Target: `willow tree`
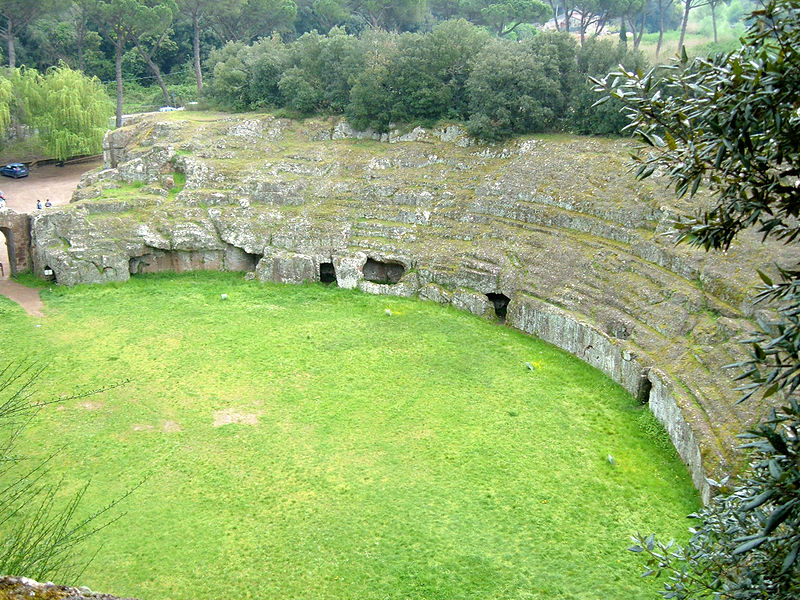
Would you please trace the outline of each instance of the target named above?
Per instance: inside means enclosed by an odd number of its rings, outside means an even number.
[[[44,150],[49,155],[61,161],[74,156],[97,154],[101,152],[103,136],[108,127],[108,119],[113,113],[112,103],[104,88],[96,78],[90,78],[65,66],[51,68],[41,80],[41,88],[34,123],[38,129]]]
[[[40,87],[40,73],[35,69],[30,69],[23,67],[12,69],[6,69],[4,78],[10,86],[11,90],[7,105],[9,110],[10,124],[14,129],[18,140],[25,136],[24,127],[32,125],[32,120],[35,113]]]
[[[0,77],[0,135],[3,135],[11,122],[10,109],[14,97],[13,92],[13,87],[10,81],[4,77]]]

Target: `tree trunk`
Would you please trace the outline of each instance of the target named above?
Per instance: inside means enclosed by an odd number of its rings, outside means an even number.
[[[7,43],[8,65],[11,70],[15,68],[16,59],[14,41],[14,37],[13,22],[11,17],[7,17]]]
[[[717,28],[716,24],[715,7],[716,3],[714,0],[710,0],[709,4],[711,11],[713,31],[714,41],[715,44],[718,43]]]
[[[553,16],[555,25],[557,31],[561,32],[561,29],[558,17],[558,8],[559,8],[557,0],[548,0],[550,5],[553,12]]]
[[[638,50],[641,41],[646,27],[646,10],[647,6],[645,2],[642,9],[641,18],[639,30],[636,34],[634,40],[634,50]]]
[[[159,86],[160,87],[165,99],[165,105],[170,106],[172,103],[169,94],[162,77],[159,68],[152,60],[150,55],[144,52],[137,38],[132,36],[138,52],[153,73]]]
[[[688,22],[689,15],[692,5],[693,0],[684,0],[685,6],[681,27],[681,31],[678,48],[678,57],[682,56],[682,53],[684,44],[685,34]]]
[[[566,5],[567,0],[564,0],[563,4],[564,6],[565,29],[565,30],[568,34],[570,31],[570,18],[571,14],[567,12],[567,3]]]
[[[116,127],[118,128],[122,126],[122,112],[123,94],[122,71],[122,59],[124,40],[121,35],[117,37],[116,44],[116,52],[115,61],[117,104],[116,107]]]
[[[664,8],[662,5],[661,1],[659,1],[659,36],[657,44],[656,53],[656,58],[658,57],[660,52],[663,40],[664,28]]]
[[[76,46],[78,58],[78,66],[80,71],[85,72],[84,49],[84,43],[86,35],[86,27],[84,23],[80,25],[76,25]]]
[[[199,28],[198,16],[196,12],[192,15],[193,25],[193,40],[194,62],[194,66],[197,84],[198,96],[202,93],[203,84],[201,67],[200,62],[200,51]]]
[[[79,36],[76,41],[77,46],[78,62],[78,66],[80,71],[85,72],[85,66],[83,52],[83,38]]]

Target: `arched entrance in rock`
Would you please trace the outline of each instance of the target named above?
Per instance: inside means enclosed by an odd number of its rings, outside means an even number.
[[[25,214],[18,214],[12,210],[2,210],[0,214],[0,260],[3,266],[2,271],[4,278],[31,269],[31,242],[29,217]]]
[[[0,227],[0,279],[4,279],[11,276],[11,268],[10,251],[13,247],[9,242],[8,239],[10,232],[7,228]]]

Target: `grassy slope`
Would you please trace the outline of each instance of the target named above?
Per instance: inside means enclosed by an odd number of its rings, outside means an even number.
[[[27,355],[53,361],[40,387],[43,397],[129,378],[127,386],[50,409],[29,430],[23,444],[27,454],[44,455],[63,447],[56,463],[72,487],[91,477],[86,509],[97,507],[148,477],[125,505],[126,515],[91,543],[105,545],[81,581],[89,587],[147,598],[651,598],[655,585],[638,577],[641,565],[623,550],[636,530],[683,536],[687,524],[683,517],[698,506],[688,476],[648,416],[618,386],[577,359],[519,333],[431,303],[369,295],[319,286],[283,286],[244,282],[238,275],[206,274],[137,278],[126,284],[46,290],[47,317],[36,321],[0,297],[0,361]],[[212,426],[216,410],[258,415],[258,425]]]

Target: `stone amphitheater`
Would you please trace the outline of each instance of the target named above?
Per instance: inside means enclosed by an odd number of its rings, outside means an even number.
[[[731,371],[721,368],[743,356],[739,340],[751,327],[756,269],[799,258],[782,246],[763,246],[756,235],[744,235],[728,253],[708,254],[674,242],[668,233],[674,220],[697,210],[702,199],[676,200],[663,177],[639,182],[629,173],[631,141],[586,138],[546,137],[486,146],[477,144],[456,126],[382,134],[355,131],[340,119],[297,122],[268,116],[176,113],[138,117],[105,137],[104,168],[86,175],[69,206],[31,217],[31,258],[20,245],[15,254],[18,264],[30,259],[35,272],[64,284],[123,281],[135,274],[165,270],[211,269],[240,271],[258,279],[294,283],[319,280],[372,293],[413,296],[462,308],[482,317],[494,319],[555,344],[600,369],[648,406],[663,424],[706,501],[711,493],[704,477],[730,473],[738,464],[735,437],[764,409],[753,402],[737,405]]]

